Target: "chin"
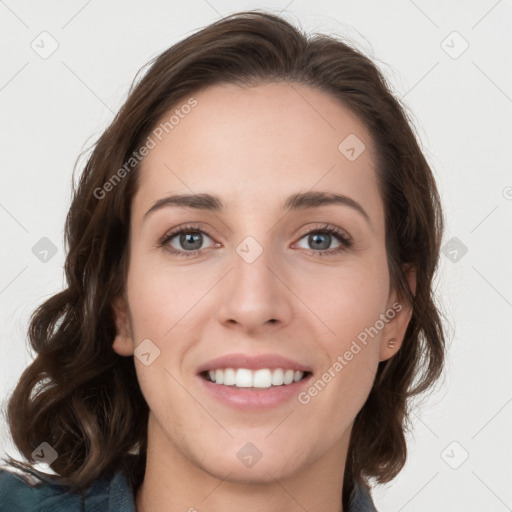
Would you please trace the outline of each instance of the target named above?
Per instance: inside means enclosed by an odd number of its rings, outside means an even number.
[[[297,455],[300,451],[300,447],[288,450],[263,448],[259,451],[253,443],[248,442],[239,447],[240,443],[237,443],[237,447],[201,459],[201,466],[204,471],[218,479],[241,484],[252,484],[273,483],[277,480],[286,479],[299,471],[302,466],[307,464],[307,460],[298,460]]]

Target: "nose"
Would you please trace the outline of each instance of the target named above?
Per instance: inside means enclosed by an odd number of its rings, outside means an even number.
[[[289,324],[293,316],[292,300],[293,295],[286,283],[286,274],[283,266],[273,254],[269,247],[265,248],[251,237],[249,237],[237,247],[230,261],[231,269],[219,285],[219,305],[217,313],[217,320],[229,328],[236,328],[249,332],[279,327]]]

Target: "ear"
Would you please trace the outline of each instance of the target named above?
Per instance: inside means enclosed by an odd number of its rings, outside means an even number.
[[[385,326],[381,338],[379,361],[383,361],[389,359],[395,355],[402,345],[405,334],[411,318],[413,309],[411,305],[405,301],[398,301],[395,292],[390,297],[386,314],[389,318],[393,312],[395,313]],[[414,267],[409,266],[404,269],[411,290],[414,296],[416,292],[416,272]]]
[[[123,296],[120,296],[113,300],[112,306],[114,311],[116,330],[116,336],[113,343],[113,350],[120,355],[125,356],[129,356],[133,355],[134,347],[131,324],[129,316],[129,312],[127,302]]]

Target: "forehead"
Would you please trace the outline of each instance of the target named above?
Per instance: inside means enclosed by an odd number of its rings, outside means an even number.
[[[197,104],[192,108],[180,108],[190,103],[187,96],[161,119],[159,137],[152,136],[157,144],[142,161],[140,185],[134,201],[136,209],[150,206],[149,202],[169,194],[206,192],[225,197],[229,205],[245,204],[257,209],[266,206],[272,209],[286,197],[299,191],[317,190],[335,192],[350,196],[366,205],[376,215],[382,212],[375,176],[373,143],[364,124],[332,95],[299,83],[273,82],[251,87],[223,84],[210,87],[191,95]],[[173,122],[168,122],[174,113]]]

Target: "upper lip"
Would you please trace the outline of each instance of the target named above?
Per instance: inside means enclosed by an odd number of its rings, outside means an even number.
[[[312,372],[311,368],[291,359],[275,354],[265,354],[253,356],[242,354],[228,354],[211,360],[202,365],[198,369],[198,373],[219,369],[228,368],[242,368],[254,370],[267,368],[272,369],[282,368],[305,372]]]

